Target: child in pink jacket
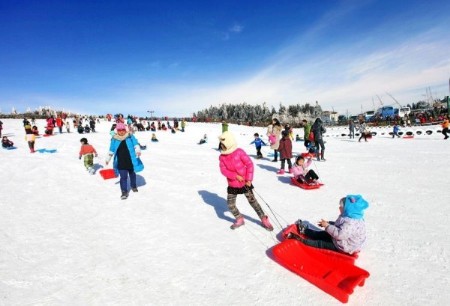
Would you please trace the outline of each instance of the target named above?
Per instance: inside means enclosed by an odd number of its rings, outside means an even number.
[[[307,158],[307,161],[305,161],[305,157],[301,155],[299,155],[296,160],[295,164],[292,168],[291,171],[294,177],[298,182],[303,183],[311,183],[315,181],[319,178],[317,174],[312,169],[308,171],[308,167],[311,165],[312,161],[311,157]]]
[[[262,221],[262,226],[271,232],[273,228],[268,219],[254,195],[252,191],[253,187],[252,183],[254,171],[253,163],[248,155],[242,149],[238,148],[234,137],[230,132],[226,131],[219,138],[220,142],[221,154],[219,158],[220,164],[220,172],[226,177],[228,182],[227,195],[227,204],[230,211],[236,219],[235,223],[231,225],[230,229],[234,229],[243,225],[244,225],[244,218],[237,208],[236,203],[237,194],[244,194],[248,201]]]

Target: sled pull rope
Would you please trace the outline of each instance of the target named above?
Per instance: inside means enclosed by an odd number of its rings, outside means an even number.
[[[264,202],[269,209],[277,223],[281,231],[283,228],[283,227],[277,217],[277,215],[285,221],[287,226],[287,221],[283,218],[282,218],[280,214],[274,212],[267,202],[263,199],[259,193],[254,189],[253,188],[254,193]]]
[[[323,181],[321,179],[321,175],[320,174],[317,166],[315,161],[313,159],[313,163],[315,168],[317,172],[317,174],[319,177],[319,181]]]

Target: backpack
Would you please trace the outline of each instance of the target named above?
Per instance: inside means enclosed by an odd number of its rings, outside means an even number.
[[[270,134],[269,137],[269,143],[272,145],[276,143],[276,136],[274,134]]]

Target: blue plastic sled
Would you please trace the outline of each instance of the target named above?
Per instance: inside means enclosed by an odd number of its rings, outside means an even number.
[[[55,149],[47,149],[43,148],[45,149],[40,149],[36,150],[37,152],[42,153],[55,153],[58,151]]]

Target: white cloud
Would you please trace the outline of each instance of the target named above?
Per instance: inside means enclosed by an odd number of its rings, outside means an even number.
[[[243,31],[244,27],[242,25],[235,23],[234,25],[229,28],[229,32],[235,33],[239,33]]]

